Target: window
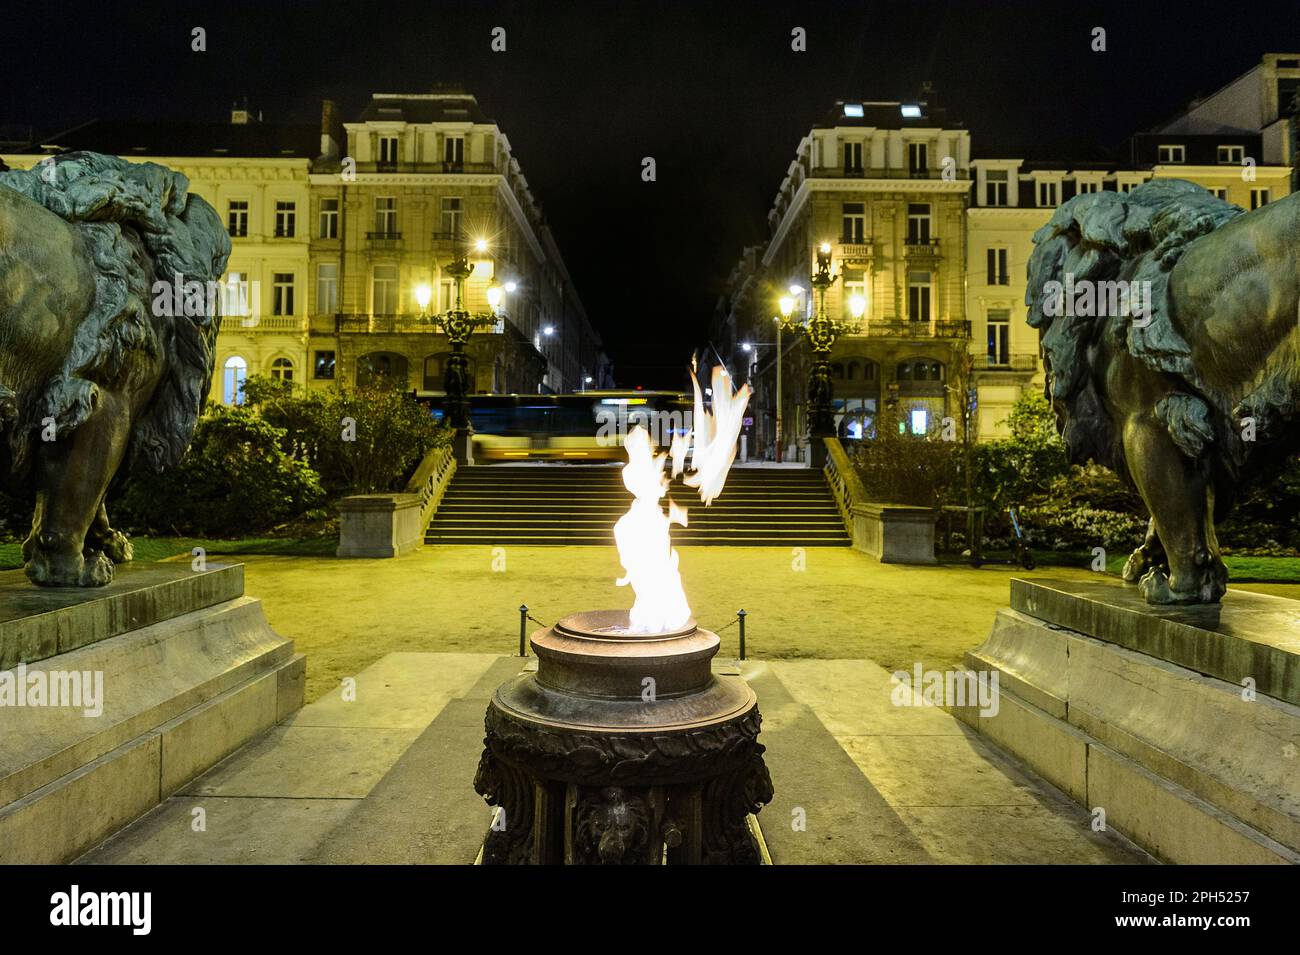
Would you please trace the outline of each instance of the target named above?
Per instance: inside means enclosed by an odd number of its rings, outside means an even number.
[[[848,173],[853,172],[862,172],[862,142],[845,142],[843,146],[844,172]]]
[[[333,379],[335,375],[335,369],[336,359],[334,351],[315,351],[313,358],[313,377],[317,379]]]
[[[451,197],[441,199],[440,233],[444,237],[454,237],[460,235],[462,216],[462,199],[458,197]]]
[[[1081,195],[1095,193],[1099,191],[1099,183],[1095,180],[1086,180],[1078,179],[1076,182],[1076,193]]]
[[[397,136],[381,136],[378,140],[378,161],[381,166],[395,167],[398,161],[399,140]]]
[[[1139,183],[1129,181],[1125,182],[1121,182],[1117,183],[1118,190],[1120,193],[1129,194]]]
[[[989,170],[986,174],[986,206],[1006,206],[1008,201],[1008,170]]]
[[[1236,145],[1220,145],[1217,149],[1217,161],[1221,164],[1241,164],[1244,159],[1244,146]]]
[[[928,430],[928,422],[929,412],[923,408],[912,408],[910,414],[911,434],[921,436],[926,434]]]
[[[1182,145],[1169,145],[1163,144],[1158,146],[1158,163],[1180,164],[1185,162],[1185,147]]]
[[[237,272],[229,272],[222,286],[222,293],[221,310],[223,315],[245,317],[249,317],[249,287],[247,278],[244,274]]]
[[[987,284],[991,286],[1000,286],[1009,285],[1008,260],[1008,250],[1004,248],[992,248],[987,250],[986,262],[987,266]]]
[[[246,237],[248,233],[248,214],[249,204],[247,200],[231,200],[228,204],[228,232],[233,237]]]
[[[444,162],[449,165],[458,167],[464,164],[464,149],[465,141],[463,136],[447,136],[444,141]]]
[[[230,405],[242,404],[244,400],[244,386],[247,376],[247,363],[242,357],[233,356],[225,362],[223,370],[223,400],[225,404]]]
[[[1059,201],[1058,183],[1055,181],[1039,181],[1037,184],[1037,192],[1038,206],[1050,208],[1056,206]]]
[[[398,311],[398,268],[394,265],[374,265],[372,275],[372,315],[395,315]]]
[[[1251,195],[1250,206],[1251,210],[1257,209],[1270,202],[1270,190],[1267,188],[1252,188]]]
[[[439,282],[440,294],[440,310],[447,311],[451,309],[455,306],[455,285],[453,280],[447,279]]]
[[[375,198],[375,232],[381,236],[392,236],[397,234],[397,201],[395,197],[387,197],[381,196]]]
[[[292,382],[294,377],[294,370],[292,360],[282,357],[274,360],[271,365],[270,370],[270,374],[273,379],[279,380],[287,382]]]
[[[1010,363],[1009,349],[1010,309],[989,309],[987,316],[987,350],[988,362],[990,366],[1004,366]]]
[[[853,307],[856,299],[858,304],[862,305],[864,309],[867,302],[867,288],[865,274],[861,269],[844,269],[842,273],[843,301],[843,312],[846,319],[856,321],[862,316],[853,316]]]
[[[862,244],[865,240],[865,203],[842,203],[842,242],[846,244]]]
[[[294,301],[294,275],[290,273],[273,273],[273,309],[272,314],[278,316],[291,316],[295,314]]]
[[[931,320],[931,288],[930,283],[931,277],[929,272],[908,272],[908,315],[910,320],[916,322],[927,322]]]
[[[319,263],[317,271],[316,314],[335,314],[338,310],[338,263]]]
[[[325,239],[338,239],[339,205],[339,198],[322,198],[320,208],[320,228],[319,237]]]
[[[913,176],[924,175],[928,170],[928,144],[924,142],[913,142],[908,144],[909,173]]]
[[[292,201],[277,201],[275,217],[275,237],[288,238],[295,236],[296,214],[296,203]]]
[[[927,245],[931,242],[930,229],[931,224],[930,205],[926,203],[908,203],[907,243],[911,245]]]
[[[1224,201],[1228,201],[1228,189],[1225,187],[1213,187],[1208,190],[1217,198]]]

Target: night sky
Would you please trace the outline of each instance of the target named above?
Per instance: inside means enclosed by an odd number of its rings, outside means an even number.
[[[535,195],[541,201],[589,314],[616,365],[618,383],[677,386],[693,346],[703,344],[713,306],[742,247],[765,238],[767,211],[798,141],[837,99],[909,99],[928,78],[951,115],[971,129],[975,148],[1074,156],[1112,147],[1253,66],[1264,52],[1300,50],[1300,4],[1289,2],[1088,3],[872,2],[841,3],[543,2],[151,3],[72,5],[44,1],[7,8],[0,29],[0,124],[22,123],[50,133],[94,118],[223,120],[237,97],[271,121],[317,123],[321,97],[335,97],[351,120],[374,91],[423,91],[436,81],[464,83],[506,132]],[[791,52],[789,31],[799,25],[808,31],[808,53]],[[641,157],[656,157],[658,182],[641,182]],[[190,52],[190,29],[207,29],[207,53]],[[1091,29],[1106,27],[1108,52],[1091,52]],[[491,29],[507,30],[507,52],[490,52]]]

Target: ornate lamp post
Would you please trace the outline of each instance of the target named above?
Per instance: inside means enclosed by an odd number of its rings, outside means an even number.
[[[831,245],[823,241],[816,251],[817,268],[810,280],[816,294],[816,312],[808,322],[792,322],[784,298],[782,302],[783,318],[778,319],[779,332],[804,333],[813,352],[813,363],[808,382],[809,434],[812,466],[821,467],[825,462],[825,450],[822,438],[835,436],[829,356],[839,335],[858,332],[858,319],[865,309],[865,301],[855,295],[851,305],[855,320],[850,322],[831,318],[826,309],[825,294],[836,279],[832,274]]]
[[[494,311],[489,313],[471,313],[465,306],[464,289],[466,280],[474,271],[467,251],[457,243],[452,260],[445,270],[455,282],[455,304],[443,313],[429,313],[428,308],[432,298],[432,288],[427,285],[420,285],[415,292],[420,309],[420,320],[436,325],[447,337],[452,349],[444,372],[445,414],[455,431],[453,450],[459,463],[472,463],[472,427],[469,416],[469,361],[464,349],[471,334],[478,329],[495,326],[498,320],[495,311],[501,300],[501,290],[495,286],[489,289],[489,301]],[[475,244],[475,252],[487,252],[487,242],[479,239]]]

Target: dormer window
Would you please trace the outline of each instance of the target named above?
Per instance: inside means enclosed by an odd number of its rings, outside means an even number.
[[[398,159],[398,153],[399,141],[397,136],[381,136],[378,140],[378,163],[385,166],[396,166]]]
[[[863,106],[859,103],[845,103],[843,109],[843,113],[845,117],[854,118],[862,118],[864,114]]]
[[[1244,159],[1244,146],[1238,145],[1220,145],[1217,149],[1217,161],[1221,164],[1225,164],[1240,165]]]
[[[1037,191],[1038,206],[1050,208],[1056,206],[1059,201],[1059,196],[1058,183],[1055,181],[1039,181]]]
[[[1185,163],[1185,146],[1178,144],[1163,144],[1158,146],[1158,162],[1162,164],[1181,164]]]

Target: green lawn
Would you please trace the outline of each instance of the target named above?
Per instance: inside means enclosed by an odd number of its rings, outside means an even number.
[[[196,547],[203,547],[210,555],[237,555],[270,554],[306,556],[327,556],[333,554],[338,544],[337,537],[331,535],[304,539],[255,537],[227,540],[192,538],[172,538],[132,537],[135,560],[145,562],[162,560],[190,553]],[[20,541],[0,542],[0,570],[16,569],[22,566]]]

